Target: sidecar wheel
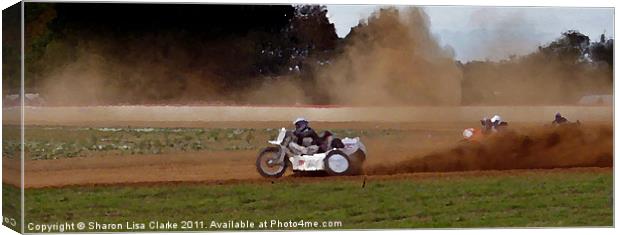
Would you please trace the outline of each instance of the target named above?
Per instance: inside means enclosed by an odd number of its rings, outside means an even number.
[[[348,156],[343,152],[339,150],[331,150],[328,154],[324,159],[325,170],[329,175],[333,176],[337,176],[348,175],[352,168],[351,162]]]

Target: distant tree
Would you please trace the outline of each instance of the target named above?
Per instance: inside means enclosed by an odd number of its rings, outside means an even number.
[[[260,52],[261,54],[257,66],[262,74],[273,76],[289,73],[302,73],[310,71],[302,71],[310,58],[314,57],[318,53],[333,50],[336,46],[338,39],[334,25],[328,20],[326,7],[321,5],[300,5],[295,7],[294,14],[289,23],[277,38],[263,44]]]
[[[21,81],[20,71],[21,41],[21,3],[17,3],[2,11],[2,75],[3,95],[19,93]]]
[[[599,42],[593,42],[589,49],[591,58],[594,62],[604,62],[613,69],[613,53],[614,39],[606,39],[605,35],[601,34]]]
[[[523,56],[513,56],[500,62],[486,61],[476,61],[465,63],[463,70],[463,103],[468,104],[573,104],[583,96],[590,94],[603,94],[610,93],[612,88],[613,74],[611,70],[613,66],[613,40],[601,35],[599,41],[591,43],[589,37],[575,30],[569,30],[550,43],[539,47],[537,51]]]
[[[300,6],[296,6],[295,15],[287,29],[287,33],[289,34],[290,38],[297,46],[309,48],[313,50],[329,50],[335,47],[338,37],[335,31],[335,28],[333,24],[329,22],[327,15],[327,10],[325,6],[319,5],[302,5]]]
[[[551,57],[555,59],[560,59],[565,62],[573,64],[577,63],[582,62],[587,54],[590,45],[590,41],[589,37],[575,30],[570,30],[561,34],[563,35],[558,39],[552,42],[548,45],[544,47],[539,47],[539,52],[548,57]]]
[[[25,4],[25,30],[24,34],[25,40],[25,63],[27,64],[24,78],[26,87],[35,89],[39,74],[38,73],[46,67],[46,63],[40,60],[45,53],[47,45],[54,39],[54,32],[50,30],[49,25],[56,17],[56,12],[54,8],[54,4]]]

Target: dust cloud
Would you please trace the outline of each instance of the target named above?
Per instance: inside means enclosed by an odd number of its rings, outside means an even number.
[[[256,86],[249,89],[240,96],[241,101],[245,103],[282,105],[299,104],[305,104],[312,103],[311,95],[307,95],[301,82],[290,78],[276,78],[274,79],[268,79]]]
[[[222,78],[212,72],[212,66],[207,63],[197,66],[192,61],[192,55],[187,51],[174,46],[162,51],[152,48],[161,48],[164,42],[171,39],[155,38],[138,38],[120,44],[113,39],[80,40],[75,48],[68,42],[55,42],[48,47],[48,52],[43,60],[50,63],[43,74],[48,77],[38,84],[38,90],[49,105],[98,105],[121,104],[150,104],[156,102],[173,102],[180,103],[194,101],[198,96],[205,100],[226,97],[226,93],[220,92],[221,86],[219,82]],[[75,58],[70,59],[62,56],[71,50],[76,50]]]
[[[468,76],[464,79],[463,88],[463,104],[470,105],[525,105],[548,104],[576,104],[580,98],[587,95],[612,94],[612,88],[611,69],[599,69],[589,68],[575,64],[568,64],[560,58],[549,58],[540,54],[532,54],[524,57],[516,58],[509,62],[471,62],[464,68],[464,72]]]
[[[247,72],[233,73],[241,68],[252,68],[251,60],[239,60],[253,53],[248,51],[253,45],[255,36],[249,35],[245,38],[235,38],[233,42],[223,40],[206,43],[192,40],[173,34],[149,35],[119,42],[112,38],[82,38],[76,42],[54,42],[47,46],[47,52],[42,61],[49,64],[40,76],[39,91],[49,105],[187,104],[268,105],[325,104],[360,106],[455,105],[508,105],[575,104],[581,96],[595,94],[610,94],[612,90],[611,68],[600,69],[573,63],[562,57],[550,57],[542,53],[535,53],[496,62],[490,61],[470,62],[464,65],[455,60],[451,49],[442,47],[430,31],[429,18],[421,8],[385,8],[378,10],[352,30],[328,59],[310,58],[322,63],[305,66],[303,75],[287,74],[271,77],[254,74],[247,77],[236,76]],[[506,45],[487,42],[480,42],[492,47],[502,47]],[[74,50],[78,50],[76,58],[64,58]],[[217,63],[210,59],[210,55],[218,55]],[[527,29],[506,26],[519,32]],[[502,31],[502,35],[512,35],[512,32]],[[497,40],[504,41],[503,36],[498,35]],[[179,41],[187,45],[177,45]]]
[[[226,55],[251,45],[251,37],[232,43],[236,47],[224,46],[219,48],[217,42],[206,45],[196,42],[192,52],[169,42],[180,41],[175,35],[154,35],[137,38],[122,43],[116,42],[113,38],[93,39],[84,38],[79,40],[76,46],[68,42],[53,42],[47,49],[49,56],[43,58],[50,63],[43,75],[40,91],[50,104],[76,104],[80,105],[174,103],[178,104],[197,103],[244,104],[314,104],[379,105],[456,105],[460,103],[460,84],[461,74],[449,49],[441,48],[430,32],[428,16],[420,8],[403,9],[387,8],[378,11],[355,28],[353,33],[343,41],[341,49],[323,66],[308,66],[312,76],[308,79],[301,79],[292,75],[240,78],[238,82],[230,82],[232,78],[219,76],[223,70],[234,71],[239,62],[231,55],[225,66],[209,63],[208,54]],[[64,51],[78,50],[76,58],[71,59],[63,58]]]
[[[451,149],[437,152],[421,157],[416,157],[393,164],[369,166],[365,172],[370,175],[387,175],[418,172],[436,172],[488,170],[530,169],[581,167],[613,167],[613,128],[609,126],[594,126],[590,127],[570,126],[557,127],[559,128],[549,127],[520,133],[513,131],[509,131],[492,136],[481,143],[465,143]]]
[[[328,68],[318,72],[317,82],[321,88],[326,88],[331,101],[337,104],[401,105],[455,105],[460,103],[460,90],[461,73],[454,60],[450,50],[440,47],[437,41],[430,33],[428,16],[420,8],[411,8],[403,10],[388,8],[377,11],[353,30],[347,38],[348,42],[341,56],[337,57]]]

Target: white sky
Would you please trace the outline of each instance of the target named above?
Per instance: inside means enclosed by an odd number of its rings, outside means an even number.
[[[592,41],[599,40],[600,34],[604,33],[610,37],[614,38],[613,24],[614,18],[613,8],[579,8],[557,7],[490,7],[468,6],[434,6],[424,8],[431,21],[431,31],[439,40],[441,45],[452,47],[455,52],[456,59],[464,61],[489,59],[496,60],[505,58],[512,54],[520,55],[528,53],[536,49],[540,45],[546,44],[559,37],[561,33],[571,29],[575,29],[589,36]],[[330,20],[335,24],[337,34],[343,38],[360,20],[368,17],[372,12],[381,7],[376,5],[327,5]]]

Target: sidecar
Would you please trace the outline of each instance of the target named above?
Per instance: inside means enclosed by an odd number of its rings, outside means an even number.
[[[316,172],[323,171],[332,176],[351,175],[361,174],[363,167],[363,163],[366,158],[366,148],[358,137],[352,138],[334,139],[327,151],[310,154],[293,154],[288,148],[289,138],[286,129],[282,128],[276,140],[268,141],[274,147],[267,147],[260,152],[256,162],[256,166],[259,173],[265,177],[279,177],[283,175],[287,167],[291,167],[294,172]]]

